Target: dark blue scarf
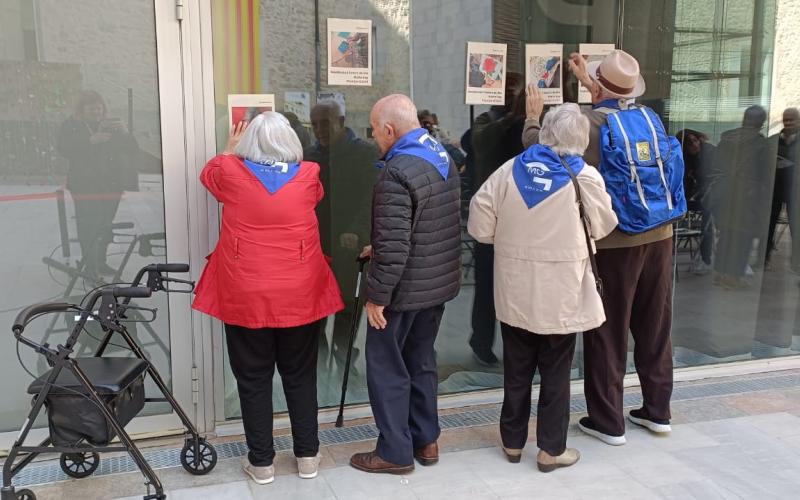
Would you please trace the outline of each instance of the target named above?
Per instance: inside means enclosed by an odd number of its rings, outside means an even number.
[[[270,194],[274,194],[283,187],[296,176],[300,168],[300,163],[288,163],[276,162],[261,164],[244,159],[244,164],[262,184],[266,188]]]
[[[534,207],[571,182],[570,175],[562,164],[560,158],[553,150],[546,146],[537,144],[532,146],[515,158],[513,169],[513,177],[516,185],[524,201],[529,209]],[[586,164],[579,156],[568,156],[563,158],[572,169],[573,173],[577,176]]]
[[[445,180],[447,179],[450,166],[450,159],[444,147],[437,141],[423,128],[419,128],[411,131],[404,135],[394,144],[385,157],[385,161],[389,161],[394,157],[400,155],[409,155],[418,157],[426,161],[434,167]]]

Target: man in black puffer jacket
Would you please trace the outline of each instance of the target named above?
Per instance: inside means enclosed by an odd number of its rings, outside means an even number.
[[[366,307],[369,325],[366,342],[367,379],[371,405],[379,435],[376,448],[373,452],[356,454],[351,459],[351,465],[363,471],[401,474],[413,471],[415,458],[423,465],[434,465],[438,460],[437,370],[434,344],[446,302],[457,296],[460,285],[460,182],[457,169],[441,145],[419,126],[416,107],[407,96],[396,94],[380,99],[373,108],[370,119],[374,136],[386,163],[374,188],[371,244],[364,252],[373,258],[367,282]]]

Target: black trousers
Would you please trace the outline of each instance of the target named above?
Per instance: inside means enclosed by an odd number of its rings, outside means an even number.
[[[493,245],[475,243],[475,282],[472,315],[472,334],[468,343],[476,353],[483,354],[491,351],[494,343],[495,335],[496,316],[494,304],[493,285],[493,270],[494,256]]]
[[[613,435],[622,435],[626,432],[623,411],[623,382],[627,367],[628,335],[629,330],[635,342],[634,360],[642,391],[644,408],[651,417],[658,419],[670,419],[670,402],[673,385],[673,370],[671,337],[673,268],[672,238],[630,248],[599,249],[597,253],[598,270],[604,285],[603,303],[607,321],[597,329],[584,334],[584,365],[585,369],[584,388],[589,416],[599,431]]]
[[[250,329],[225,323],[226,338],[230,365],[237,382],[246,441],[249,449],[248,459],[254,466],[267,466],[272,464],[275,454],[272,435],[273,425],[272,380],[276,364],[282,381],[290,418],[295,457],[314,457],[319,449],[317,414],[318,410],[316,376],[319,329],[319,321],[298,327]]]
[[[749,260],[752,250],[754,237],[751,232],[744,231],[740,231],[733,229],[721,229],[717,247],[717,256],[714,265],[715,270],[720,273],[734,277],[740,278],[745,275]]]
[[[384,314],[388,324],[385,330],[377,330],[368,326],[365,350],[366,355],[368,391],[375,421],[379,434],[376,450],[380,457],[396,465],[408,465],[413,463],[413,451],[437,440],[440,434],[437,409],[438,378],[434,345],[444,310],[444,304],[423,310],[400,312],[385,310]]]
[[[113,223],[121,201],[121,193],[103,195],[88,195],[74,194],[73,198],[75,210],[76,229],[81,251],[81,259],[89,272],[94,272],[99,265],[106,264],[108,246],[113,240]]]
[[[504,397],[500,420],[500,431],[503,444],[506,448],[523,449],[527,440],[531,406],[531,387],[537,367],[541,378],[540,393],[537,406],[537,446],[552,456],[559,456],[565,451],[569,424],[570,404],[570,371],[576,343],[576,334],[558,335],[540,335],[501,322],[504,359]]]
[[[765,262],[769,263],[775,244],[775,235],[777,223],[781,212],[785,205],[787,213],[790,233],[792,238],[792,268],[798,268],[796,261],[799,260],[795,255],[795,250],[794,246],[797,214],[796,213],[797,196],[794,191],[795,187],[795,178],[794,167],[776,169],[776,171],[770,218],[769,223],[767,242],[765,250]]]

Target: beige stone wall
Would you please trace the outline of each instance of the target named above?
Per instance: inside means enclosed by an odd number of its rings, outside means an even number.
[[[770,111],[770,120],[773,131],[780,129],[780,121],[783,110],[788,107],[800,107],[800,0],[779,0],[777,11],[776,43],[772,84],[772,103]]]
[[[368,115],[373,103],[382,96],[397,92],[410,94],[410,0],[320,0],[319,27],[321,36],[320,59],[320,91],[333,91],[345,94],[347,111],[347,122],[362,138],[368,125]],[[276,94],[276,109],[283,110],[284,91],[303,90],[316,94],[314,30],[314,1],[308,0],[287,2],[283,0],[261,0],[262,62],[262,91]],[[327,86],[327,21],[329,17],[351,19],[371,19],[373,23],[373,85],[369,87]]]

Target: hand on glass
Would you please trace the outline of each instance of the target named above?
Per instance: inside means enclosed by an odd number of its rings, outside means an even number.
[[[533,83],[528,83],[526,90],[526,118],[531,119],[540,120],[544,107],[544,96],[542,91]]]
[[[96,132],[90,136],[89,140],[91,144],[97,144],[106,142],[111,139],[111,134],[107,132]]]
[[[227,143],[227,144],[222,154],[234,154],[236,147],[240,141],[249,123],[245,121],[242,121],[238,123],[231,129]]]
[[[570,54],[569,65],[570,70],[576,77],[581,84],[588,89],[591,90],[594,85],[594,80],[588,73],[586,62],[586,59],[581,55],[577,53]]]
[[[364,258],[366,257],[371,259],[373,254],[372,247],[373,246],[369,245],[364,247],[360,255],[359,256],[360,258]]]
[[[340,235],[340,243],[341,247],[351,250],[358,250],[358,242],[359,238],[357,234],[353,233],[344,233]]]
[[[384,311],[385,307],[377,305],[371,302],[366,302],[366,309],[368,321],[371,326],[376,329],[381,330],[385,329],[387,325],[387,322],[384,316]]]

